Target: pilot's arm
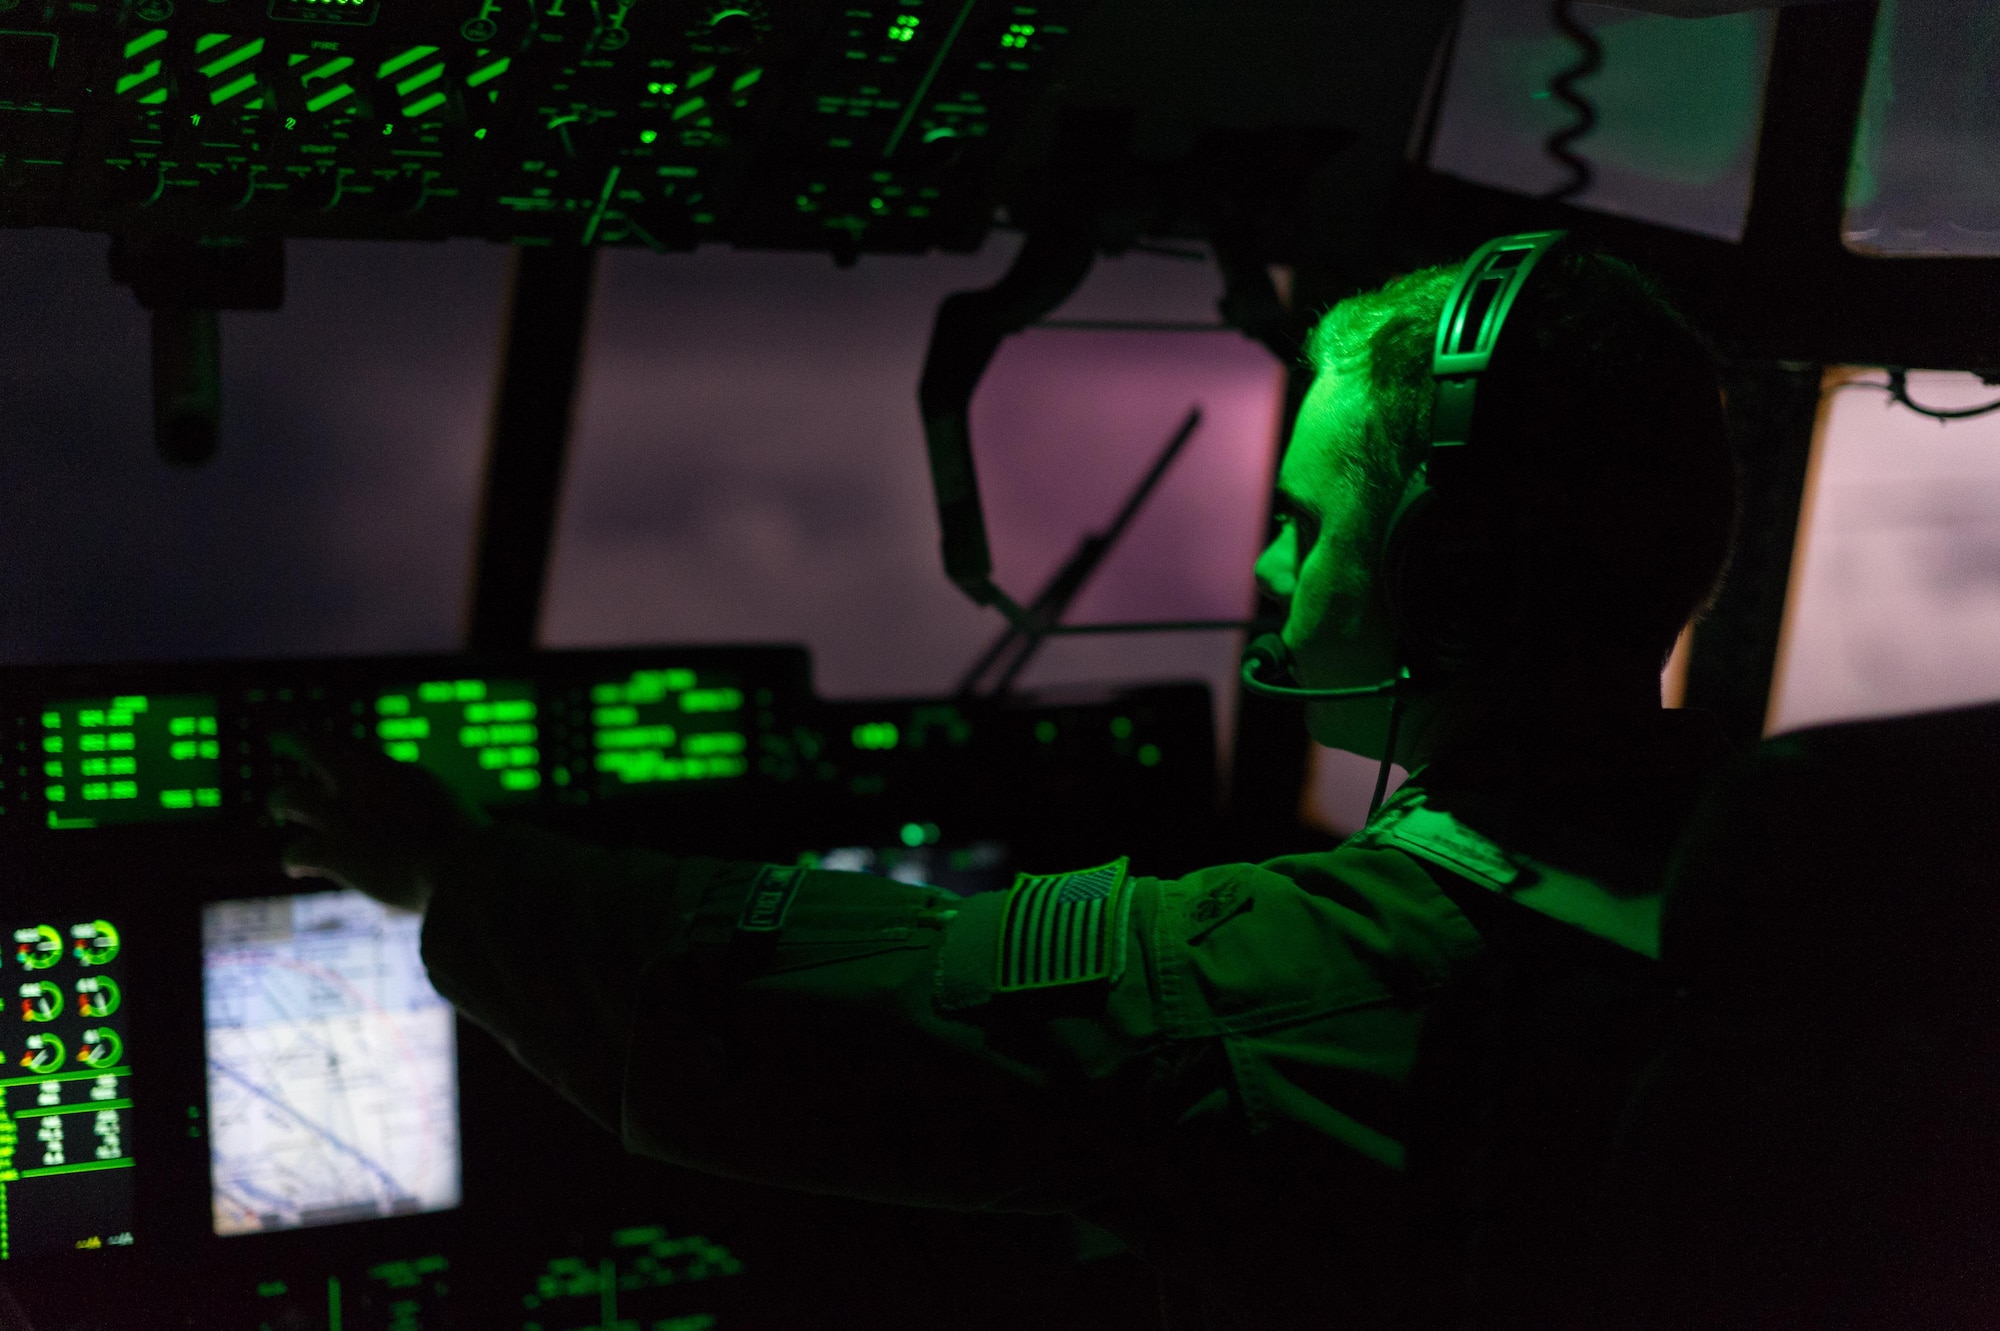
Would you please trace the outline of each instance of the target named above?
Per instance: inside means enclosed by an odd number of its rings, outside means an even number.
[[[417,769],[347,753],[322,764],[322,780],[280,792],[279,815],[307,829],[287,855],[292,873],[332,877],[402,907],[427,908],[423,952],[437,989],[635,1151],[724,1175],[877,1199],[955,1207],[1042,1211],[1105,1205],[1167,1187],[1222,1224],[1224,1207],[1195,1199],[1251,1190],[1270,1202],[1272,1151],[1323,1205],[1345,1191],[1358,1202],[1401,1164],[1395,1110],[1425,996],[1441,985],[1454,955],[1477,944],[1466,921],[1403,856],[1358,850],[1264,866],[1230,865],[1169,882],[1127,876],[1123,863],[1039,879],[971,898],[869,876],[595,848],[533,828],[488,826]]]
[[[970,900],[877,877],[596,849],[528,828],[487,831],[437,861],[423,956],[439,991],[624,1140],[628,1149],[715,1173],[881,1200],[1007,1210],[1068,1210],[1105,1194],[1142,1167],[1135,1127],[1165,1051],[1142,956],[1025,998],[1040,1010],[994,1021],[993,966],[1004,894]],[[1159,898],[1109,871],[1091,921],[1070,907],[1080,952],[1101,951],[1114,928],[1143,939]],[[1062,946],[1047,930],[1031,941]]]

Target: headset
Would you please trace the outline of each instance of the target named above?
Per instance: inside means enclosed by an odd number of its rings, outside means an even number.
[[[1383,803],[1396,753],[1404,702],[1413,681],[1450,676],[1463,668],[1479,649],[1483,625],[1454,617],[1474,600],[1464,590],[1491,573],[1453,544],[1452,528],[1474,528],[1461,508],[1456,518],[1446,516],[1452,497],[1466,494],[1468,465],[1490,446],[1474,450],[1473,427],[1478,385],[1489,367],[1508,315],[1537,263],[1567,235],[1565,231],[1511,234],[1485,243],[1466,261],[1444,305],[1436,333],[1431,369],[1433,392],[1428,449],[1390,520],[1383,541],[1383,587],[1401,663],[1393,677],[1375,684],[1342,688],[1303,688],[1296,683],[1288,648],[1278,633],[1260,635],[1246,648],[1240,678],[1245,689],[1257,695],[1298,700],[1325,700],[1388,696],[1391,702],[1382,756],[1367,816],[1371,822]],[[1460,537],[1474,552],[1482,545],[1476,530],[1461,530]]]
[[[1414,663],[1420,676],[1447,675],[1462,667],[1477,645],[1454,637],[1437,603],[1435,581],[1454,572],[1448,546],[1439,539],[1439,495],[1460,493],[1474,448],[1473,425],[1479,382],[1488,369],[1508,316],[1534,268],[1568,233],[1560,230],[1514,234],[1486,242],[1466,261],[1444,306],[1437,329],[1431,367],[1433,394],[1427,458],[1416,470],[1386,529],[1383,546],[1384,590],[1403,663],[1393,677],[1374,684],[1341,688],[1306,688],[1295,684],[1289,650],[1278,633],[1255,637],[1245,651],[1240,677],[1245,690],[1262,696],[1299,700],[1326,700],[1390,695],[1398,701],[1412,683]]]

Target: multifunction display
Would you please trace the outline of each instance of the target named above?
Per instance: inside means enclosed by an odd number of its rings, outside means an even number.
[[[604,793],[616,793],[619,787],[665,782],[700,781],[743,776],[749,769],[745,696],[734,677],[704,677],[691,668],[637,670],[624,680],[598,684],[591,689],[592,761]]]
[[[452,1008],[429,984],[419,953],[420,916],[384,907],[355,891],[216,902],[203,908],[203,963],[213,1230],[231,1236],[451,1209],[461,1201],[456,1050]]]
[[[0,1263],[59,1252],[123,1246],[133,1243],[134,1209],[131,1076],[124,1032],[127,1003],[120,931],[109,919],[18,920],[5,926],[6,950],[0,961],[7,1010],[0,1029]]]
[[[431,681],[393,688],[375,699],[376,733],[386,754],[401,761],[420,763],[467,796],[483,804],[516,802],[531,796],[542,784],[541,735],[535,684],[524,680],[451,679]]]
[[[221,760],[216,701],[213,695],[150,696],[131,694],[99,698],[54,701],[43,707],[39,719],[39,748],[48,826],[55,828],[86,828],[103,824],[159,822],[212,817],[219,811]]]

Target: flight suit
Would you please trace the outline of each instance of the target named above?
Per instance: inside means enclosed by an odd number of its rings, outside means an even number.
[[[1406,1293],[1412,1194],[1406,1174],[1407,1100],[1430,1012],[1488,948],[1456,895],[1563,897],[1521,913],[1570,936],[1549,918],[1595,901],[1597,931],[1628,932],[1621,959],[1643,949],[1650,903],[1501,844],[1453,814],[1449,763],[1408,783],[1363,832],[1328,852],[1212,868],[1170,881],[1131,875],[1124,863],[1018,880],[1012,890],[965,897],[876,877],[596,848],[526,827],[498,828],[473,836],[437,863],[423,954],[438,989],[634,1151],[720,1175],[929,1207],[1080,1213],[1127,1239],[1161,1271],[1171,1326],[1393,1326]],[[1686,768],[1644,752],[1615,757],[1651,823],[1669,822],[1693,798]],[[1504,757],[1490,773],[1468,762],[1467,808],[1507,808],[1523,767]],[[1625,857],[1656,880],[1666,836]]]

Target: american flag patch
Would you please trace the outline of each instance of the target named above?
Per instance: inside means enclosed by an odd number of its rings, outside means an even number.
[[[1127,858],[1098,867],[1057,875],[1018,875],[1011,889],[999,937],[995,992],[1019,991],[1119,978],[1124,971],[1130,895],[1126,874]]]

